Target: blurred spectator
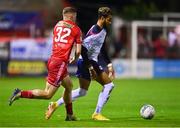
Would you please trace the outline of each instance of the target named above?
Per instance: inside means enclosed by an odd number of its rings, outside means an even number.
[[[118,53],[119,54],[121,49],[122,49],[121,35],[122,33],[121,32],[121,28],[119,27],[117,32],[117,36],[116,34],[114,42],[114,47],[115,51],[114,52],[113,57],[118,57]]]
[[[177,48],[176,51],[177,49],[176,53],[178,58],[180,58],[180,25],[178,25],[175,30],[176,35],[175,46]]]
[[[180,58],[180,39],[177,38],[175,41],[174,45],[171,47],[171,54],[174,55],[170,57],[172,58],[175,58],[176,59]]]
[[[120,27],[119,27],[116,36],[115,34],[114,47],[115,51],[114,52],[113,57],[119,57],[119,55],[124,57],[125,55],[126,54],[121,52],[122,50],[125,51],[125,47],[127,46],[125,46],[127,42],[127,30],[126,26],[122,26]]]
[[[176,35],[174,29],[174,28],[169,30],[171,31],[168,33],[168,41],[169,47],[172,47],[174,44],[176,39]]]
[[[176,34],[174,30],[174,27],[173,30],[172,28],[168,34],[168,58],[173,59],[177,58],[177,54],[178,48],[176,45],[176,41],[177,43],[176,38],[177,40]]]
[[[138,37],[138,58],[149,58],[153,56],[151,54],[153,53],[151,51],[152,49],[150,45],[147,40],[146,38],[145,40],[144,34],[141,32],[139,32],[138,35],[137,39]]]
[[[180,46],[180,25],[178,26],[177,26],[175,30],[176,36],[177,38],[176,39],[178,42],[178,46]]]
[[[180,26],[178,26],[174,29],[170,30],[169,34],[168,35],[168,42],[169,44],[168,47],[169,45],[168,50],[168,57],[171,59],[176,59],[180,58]]]
[[[154,54],[155,58],[159,59],[164,58],[168,57],[167,56],[167,49],[168,43],[161,34],[160,34],[157,39],[153,42],[154,46]]]

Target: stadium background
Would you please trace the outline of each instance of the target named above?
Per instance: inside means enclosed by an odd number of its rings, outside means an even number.
[[[106,113],[111,113],[115,121],[106,125],[109,126],[176,126],[180,126],[180,119],[178,116],[180,113],[178,110],[180,98],[179,94],[180,76],[180,41],[179,26],[167,27],[159,27],[157,30],[152,27],[139,27],[136,29],[137,35],[137,44],[138,50],[135,52],[137,61],[134,68],[132,41],[132,23],[135,21],[159,21],[163,24],[165,22],[180,22],[180,8],[178,7],[180,1],[176,0],[171,1],[167,0],[125,0],[99,1],[69,0],[71,1],[63,0],[0,0],[0,81],[1,95],[0,106],[1,110],[0,126],[45,126],[45,124],[36,122],[28,124],[26,119],[22,120],[22,125],[13,119],[21,112],[20,108],[27,105],[25,101],[16,106],[11,106],[18,112],[13,112],[13,108],[9,109],[6,102],[13,89],[17,86],[24,88],[30,89],[34,87],[37,82],[42,89],[44,85],[44,77],[47,73],[46,67],[46,63],[51,51],[52,29],[56,22],[62,18],[61,14],[63,7],[70,6],[75,6],[78,10],[78,17],[77,22],[85,35],[91,25],[95,23],[97,19],[97,9],[101,6],[108,6],[112,8],[114,17],[110,32],[107,38],[107,47],[109,56],[112,58],[117,78],[114,82],[118,85],[112,96],[112,103],[108,103],[110,108],[119,110],[116,114],[106,107]],[[144,103],[152,103],[158,110],[154,120],[150,122],[145,122],[138,118],[137,112]],[[89,119],[87,111],[87,116],[83,115],[84,111],[78,112],[80,117],[86,119],[84,125],[82,119],[82,125],[76,123],[75,126],[103,126],[99,122],[92,125],[92,120]],[[47,105],[48,101],[41,101],[42,107],[37,110],[39,114],[38,120],[43,120],[43,112]],[[90,91],[87,99],[92,100],[95,105],[97,96],[92,99],[92,92],[100,91],[100,87],[92,87]],[[88,102],[83,99],[75,103],[75,110],[82,105],[88,106]],[[59,126],[57,120],[63,120],[56,117],[49,123],[46,124],[49,126]],[[74,76],[76,69],[76,64],[69,66],[69,72]],[[27,109],[31,113],[30,118],[33,122],[33,109]],[[124,103],[116,105],[118,97]],[[76,88],[78,84],[76,78],[73,79]],[[126,97],[137,97],[137,99],[131,100]],[[63,126],[72,126],[63,121]],[[13,113],[10,114],[3,112],[4,109]],[[29,107],[34,107],[36,103],[32,103]],[[60,96],[55,95],[54,101]],[[9,119],[13,123],[8,123]],[[117,121],[122,121],[120,125]],[[148,33],[151,28],[152,32]],[[89,107],[87,110],[92,111]]]

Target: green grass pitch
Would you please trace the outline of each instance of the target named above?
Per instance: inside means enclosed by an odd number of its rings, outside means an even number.
[[[99,93],[102,89],[100,85],[95,82],[92,82],[88,93],[86,97],[80,98],[73,104],[75,115],[81,120],[74,122],[68,122],[64,121],[65,117],[65,112],[64,105],[58,108],[50,120],[45,120],[44,115],[46,109],[49,101],[54,101],[58,99],[62,94],[63,89],[61,86],[59,89],[51,100],[40,100],[22,99],[15,101],[12,106],[8,106],[8,99],[15,87],[19,87],[20,89],[24,89],[45,88],[45,79],[36,77],[32,78],[22,77],[10,78],[0,78],[0,127],[180,127],[180,79],[149,79],[145,80],[131,79],[120,79],[114,80],[115,87],[110,98],[108,102],[105,106],[103,110],[104,115],[111,119],[110,121],[95,121],[91,119],[91,116],[94,111]],[[140,117],[139,112],[142,105],[147,103],[152,104],[155,108],[156,112],[155,117],[151,120],[145,120]],[[78,82],[77,78],[73,78],[74,88],[77,88]]]

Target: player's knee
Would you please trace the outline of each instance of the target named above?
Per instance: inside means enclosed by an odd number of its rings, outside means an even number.
[[[113,82],[110,83],[105,85],[104,84],[104,89],[109,90],[110,93],[113,89],[114,87],[114,86]]]
[[[66,92],[71,92],[72,90],[72,86],[68,86],[64,87]]]
[[[111,82],[111,91],[114,89],[115,85],[114,86],[113,82]]]
[[[114,82],[110,83],[112,84],[112,89],[116,86],[112,83]]]
[[[53,95],[47,92],[45,96],[45,100],[46,98],[47,100],[52,98]]]
[[[80,88],[79,91],[79,95],[81,96],[85,96],[87,94],[87,90]]]
[[[52,95],[48,95],[47,94],[46,99],[51,99],[52,97]]]
[[[72,92],[72,88],[68,88],[70,87],[66,88],[65,89],[66,93],[71,93]]]

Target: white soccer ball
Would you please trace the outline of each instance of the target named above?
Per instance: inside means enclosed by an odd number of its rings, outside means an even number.
[[[155,114],[155,110],[153,106],[148,104],[144,105],[143,105],[140,110],[140,114],[142,118],[147,119],[152,119],[153,118]]]

